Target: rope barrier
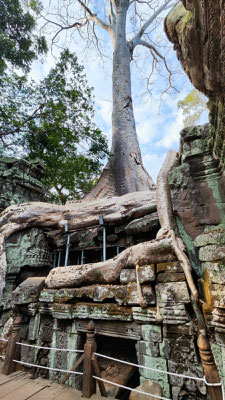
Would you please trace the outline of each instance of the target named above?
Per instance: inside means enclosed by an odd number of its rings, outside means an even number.
[[[94,379],[119,387],[142,394],[153,397],[160,400],[172,400],[170,399],[153,394],[152,394],[138,390],[138,389],[131,388],[120,384],[114,383],[116,382],[109,381],[105,379],[97,377],[98,376],[93,376]]]
[[[20,342],[16,342],[17,346],[18,345],[29,347],[41,349],[51,350],[60,351],[71,352],[78,353],[82,353],[85,351],[83,350],[66,349],[62,349],[56,348],[46,347],[35,345],[28,344]]]
[[[223,400],[225,400],[225,394],[224,387],[222,382],[216,383],[211,383],[207,382],[205,375],[203,378],[180,374],[157,369],[149,367],[134,363],[129,362],[108,356],[98,353],[93,353],[97,356],[100,357],[132,366],[139,368],[141,368],[155,372],[174,376],[186,379],[190,379],[203,382],[208,386],[221,386],[222,390]],[[55,368],[46,367],[39,365],[37,365],[16,360],[13,360],[13,362],[18,363],[22,365],[50,370],[58,372],[75,374],[76,375],[83,375],[83,373],[75,371],[63,370]],[[47,347],[43,346],[33,345],[20,342],[16,342],[17,345],[40,349],[60,351],[79,353],[84,353],[84,350],[64,349]],[[128,390],[134,391],[141,394],[154,397],[161,400],[172,400],[166,398],[151,394],[124,386],[95,376],[92,377],[96,379]],[[0,341],[7,342],[9,341],[6,339],[0,339]],[[5,359],[5,357],[0,355],[0,358]]]
[[[99,353],[93,353],[97,356],[112,360],[113,361],[121,362],[121,363],[144,369],[149,370],[160,373],[165,373],[163,374],[171,375],[187,379],[191,379],[200,381],[205,382],[204,378],[195,377],[191,376],[184,375],[166,371],[152,368],[137,364],[118,359],[104,355],[103,355]]]
[[[75,371],[67,370],[63,370],[55,368],[46,367],[39,365],[32,364],[30,363],[26,363],[21,361],[15,360],[13,360],[13,362],[23,365],[25,365],[37,368],[45,369],[59,372],[75,374],[80,375],[84,375],[82,374],[84,373]]]

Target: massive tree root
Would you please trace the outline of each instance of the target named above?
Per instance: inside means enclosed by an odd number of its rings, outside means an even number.
[[[68,223],[69,230],[74,230],[94,226],[99,224],[99,215],[103,215],[105,223],[122,223],[133,218],[138,218],[156,210],[156,196],[154,191],[146,191],[144,192],[130,193],[120,197],[114,197],[102,199],[84,200],[69,203],[65,205],[60,205],[36,202],[20,204],[9,207],[1,214],[0,223],[0,299],[5,285],[5,276],[7,269],[7,264],[5,248],[5,244],[8,237],[14,233],[30,227],[35,227],[55,229],[59,229],[63,230],[65,223]]]
[[[182,267],[190,290],[194,300],[197,302],[198,300],[198,292],[194,283],[192,275],[192,270],[190,262],[188,258],[184,252],[185,246],[182,240],[176,237],[174,230],[176,226],[173,213],[172,204],[169,185],[168,182],[168,174],[178,163],[177,157],[177,153],[173,150],[168,152],[168,153],[164,163],[159,173],[157,180],[157,207],[159,219],[161,227],[157,235],[157,238],[167,237],[171,238],[171,244],[175,254],[180,262]]]
[[[140,266],[148,264],[150,262],[165,262],[174,259],[173,251],[171,245],[171,239],[165,237],[164,239],[141,243],[128,248],[115,257],[106,261],[93,264],[76,265],[72,266],[54,268],[50,272],[46,280],[46,284],[48,288],[78,287],[86,284],[90,285],[95,283],[100,284],[109,284],[118,283],[121,269],[126,268],[135,268],[137,264]]]

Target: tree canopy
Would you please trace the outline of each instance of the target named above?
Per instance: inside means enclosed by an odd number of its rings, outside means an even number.
[[[69,198],[79,198],[90,190],[99,174],[102,166],[101,161],[109,154],[105,137],[97,127],[91,122],[94,112],[92,94],[92,89],[88,86],[82,66],[78,64],[76,56],[65,50],[54,68],[51,69],[47,77],[38,84],[33,81],[29,82],[27,77],[20,77],[15,74],[4,74],[0,79],[0,93],[3,100],[0,106],[0,133],[3,151],[8,154],[19,154],[24,155],[29,159],[39,158],[45,165],[44,182],[49,190],[54,189],[50,199],[63,203]]]
[[[0,0],[0,8],[1,12],[0,25],[0,75],[7,67],[7,63],[11,64],[14,67],[21,68],[25,71],[29,70],[31,63],[39,54],[44,54],[47,50],[47,45],[44,36],[37,35],[33,32],[36,26],[36,22],[34,16],[28,11],[24,10],[23,4],[18,0]],[[34,0],[29,2],[29,8],[36,12],[40,12],[40,5]]]
[[[184,119],[184,126],[186,127],[196,125],[200,118],[203,113],[208,110],[207,104],[208,100],[202,93],[195,89],[192,89],[187,95],[184,99],[178,102],[178,108],[182,110],[183,111]]]

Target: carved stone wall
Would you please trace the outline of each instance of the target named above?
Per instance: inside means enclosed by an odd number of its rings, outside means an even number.
[[[0,213],[7,207],[13,204],[34,201],[43,201],[46,190],[44,186],[41,182],[41,178],[43,174],[43,166],[38,160],[34,161],[27,161],[22,159],[18,159],[11,157],[2,157],[0,160]]]

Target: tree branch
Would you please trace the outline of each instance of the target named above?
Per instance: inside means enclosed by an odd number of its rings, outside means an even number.
[[[173,0],[166,0],[165,4],[164,4],[160,7],[154,13],[142,26],[137,33],[130,42],[132,43],[133,50],[137,45],[138,45],[141,38],[145,32],[146,30],[157,17],[160,13],[166,9],[167,9],[168,4]]]
[[[149,49],[155,53],[164,63],[166,69],[169,75],[168,81],[169,80],[170,87],[177,91],[177,89],[173,86],[171,81],[172,75],[172,73],[168,66],[168,65],[164,56],[160,54],[158,50],[152,45],[150,43],[143,40],[139,39],[137,43],[137,45],[141,45],[148,48]]]
[[[88,19],[93,21],[97,23],[97,24],[108,32],[110,32],[111,29],[109,25],[104,22],[104,21],[97,17],[97,15],[92,13],[92,11],[86,6],[82,0],[78,0],[78,1],[83,8],[84,8],[88,15]]]
[[[43,109],[44,105],[42,104],[34,111],[32,115],[31,115],[26,119],[22,122],[21,122],[19,126],[14,129],[13,129],[9,131],[1,131],[0,129],[0,136],[4,136],[16,133],[18,133],[23,126],[27,124],[26,123],[38,117],[37,115],[39,111]]]

